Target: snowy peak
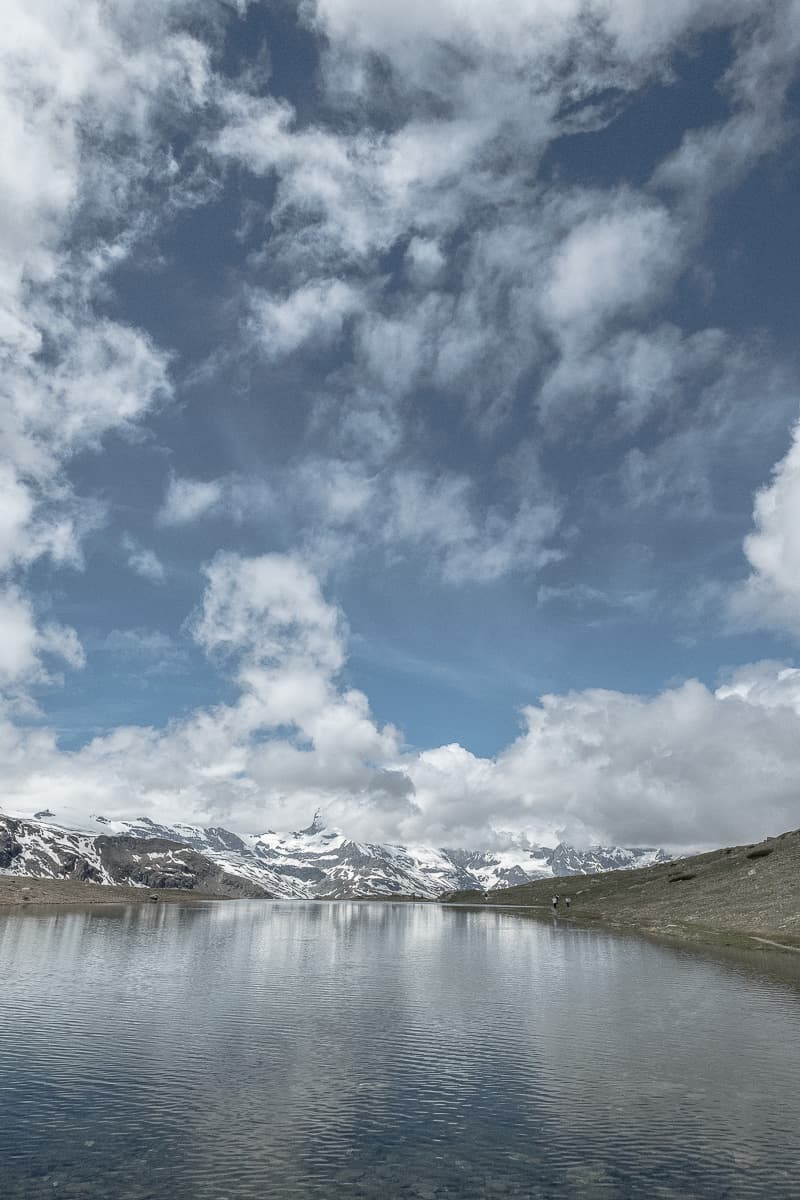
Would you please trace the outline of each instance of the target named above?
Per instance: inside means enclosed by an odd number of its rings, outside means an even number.
[[[321,810],[317,809],[310,825],[306,828],[294,834],[295,837],[309,836],[313,836],[321,832],[325,829],[325,825],[322,815]]]
[[[509,850],[489,851],[357,842],[326,826],[319,811],[307,828],[289,834],[268,833],[241,837],[223,828],[157,824],[148,818],[125,821],[94,817],[91,831],[75,831],[42,822],[0,816],[0,870],[21,875],[91,879],[103,883],[137,883],[143,886],[188,886],[230,894],[292,898],[343,898],[361,896],[414,895],[433,899],[447,891],[475,889],[489,891],[544,878],[650,865],[670,858],[663,850],[646,848],[596,847],[581,851],[562,843],[554,848],[532,845],[523,839]]]
[[[550,862],[553,876],[565,876],[596,873],[609,870],[651,866],[657,863],[669,861],[671,857],[664,850],[653,848],[632,848],[595,846],[581,851],[561,842],[552,853]]]

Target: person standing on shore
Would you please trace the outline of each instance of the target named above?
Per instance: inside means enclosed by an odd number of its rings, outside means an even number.
[[[552,905],[553,913],[555,914],[557,910],[559,901],[558,895],[552,895]]]
[[[571,898],[569,897],[565,897],[565,901],[566,909],[569,910],[570,908],[571,902]]]

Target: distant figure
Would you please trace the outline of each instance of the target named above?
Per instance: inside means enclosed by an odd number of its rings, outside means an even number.
[[[571,905],[571,901],[570,897],[565,897],[565,904],[568,911]]]
[[[557,910],[559,901],[559,897],[556,895],[552,895],[552,907],[554,914]]]

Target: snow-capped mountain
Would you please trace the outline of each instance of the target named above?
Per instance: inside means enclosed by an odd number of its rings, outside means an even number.
[[[401,846],[353,841],[337,830],[326,829],[318,813],[308,828],[294,832],[239,836],[221,827],[163,826],[143,817],[136,821],[110,820],[101,816],[91,818],[92,829],[74,831],[59,826],[49,811],[30,821],[0,816],[0,870],[20,875],[88,879],[107,884],[130,883],[151,887],[187,887],[227,894],[297,898],[337,898],[386,895],[415,895],[433,899],[446,891],[470,889],[493,890],[536,879],[647,865],[670,858],[663,850],[644,848],[594,847],[583,852],[562,843],[553,848],[524,845],[502,852],[438,849],[422,845]]]
[[[0,815],[0,873],[42,878],[75,879],[103,884],[191,890],[206,894],[239,897],[270,897],[271,893],[262,885],[234,872],[229,872],[219,863],[172,838],[162,839],[154,836],[106,835],[65,829],[35,820],[15,819]]]

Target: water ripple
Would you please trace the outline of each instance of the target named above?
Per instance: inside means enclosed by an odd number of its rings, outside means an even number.
[[[0,953],[6,968],[0,988],[0,1153],[4,1200],[38,1200],[42,1197],[198,1200],[337,1197],[481,1198],[784,1197],[800,1194],[800,1000],[797,989],[740,969],[639,941],[484,912],[446,911],[433,906],[258,902],[0,917]]]

